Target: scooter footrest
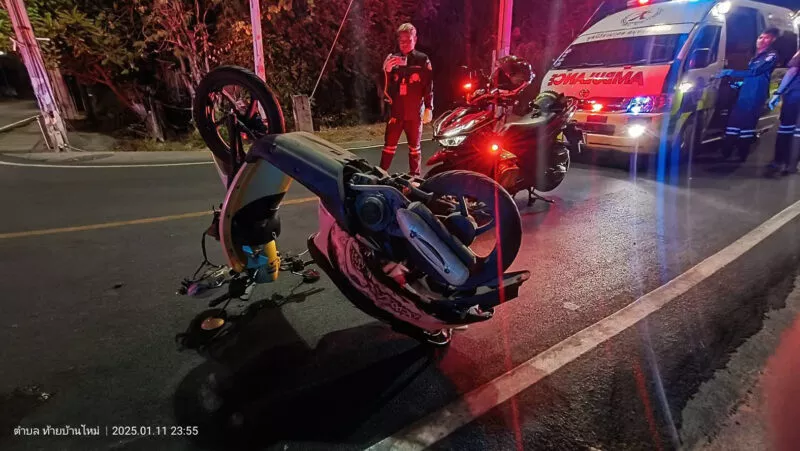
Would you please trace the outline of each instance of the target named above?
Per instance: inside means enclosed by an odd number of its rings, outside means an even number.
[[[435,301],[431,305],[436,305],[436,309],[440,311],[443,309],[456,311],[465,312],[470,308],[477,305],[484,310],[488,310],[502,303],[516,298],[519,294],[519,286],[530,278],[530,271],[519,271],[504,274],[502,280],[497,285],[485,285],[478,288],[475,294],[469,296],[456,299],[448,299]]]

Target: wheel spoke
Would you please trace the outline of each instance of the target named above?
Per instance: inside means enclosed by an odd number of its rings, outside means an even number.
[[[246,110],[245,114],[248,119],[252,119],[256,114],[258,112],[257,105],[257,101],[254,97],[250,102]]]
[[[460,196],[459,199],[459,205],[461,209],[461,214],[464,216],[468,216],[469,214],[465,196]]]

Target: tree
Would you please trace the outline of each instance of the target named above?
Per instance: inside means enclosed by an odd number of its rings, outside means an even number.
[[[315,122],[324,124],[361,122],[368,119],[380,107],[384,80],[381,68],[384,57],[396,47],[395,30],[400,24],[413,18],[415,10],[428,12],[433,8],[427,7],[420,10],[420,5],[435,5],[439,0],[413,1],[410,8],[407,0],[356,0],[330,58],[314,98]],[[297,1],[280,1],[262,10],[265,58],[267,67],[267,80],[281,96],[284,105],[290,104],[292,94],[311,94],[348,6],[351,0]]]
[[[4,7],[4,3],[0,3],[0,50],[7,53],[11,51],[12,45],[11,38],[14,33],[8,14]]]
[[[106,86],[126,108],[145,124],[151,137],[163,140],[163,133],[151,107],[149,94],[137,81],[138,70],[142,62],[142,53],[141,26],[130,3],[105,1],[77,0],[34,0],[28,2],[29,14],[37,36],[50,39],[41,45],[48,63],[59,67],[63,73],[71,75],[84,84],[100,84]]]
[[[160,58],[168,58],[174,62],[188,92],[193,100],[195,88],[213,65],[212,33],[213,23],[218,15],[220,0],[133,0],[137,11],[142,14],[144,42],[146,48]],[[230,24],[224,23],[216,24],[219,29],[225,29]]]
[[[601,0],[572,0],[568,3],[563,0],[557,0],[535,8],[522,4],[515,9],[515,26],[512,53],[527,59],[531,62],[537,74],[537,82],[541,80],[541,76],[549,68],[551,63],[577,36],[583,26],[601,2]]]

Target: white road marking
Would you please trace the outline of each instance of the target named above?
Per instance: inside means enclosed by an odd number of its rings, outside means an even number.
[[[55,168],[68,169],[77,169],[98,168],[102,169],[113,168],[144,168],[161,167],[184,166],[206,165],[214,163],[213,161],[203,162],[164,163],[160,164],[127,164],[105,165],[100,164],[96,165],[74,165],[52,164],[30,163],[21,163],[4,161],[0,160],[0,165],[19,167]]]
[[[381,148],[384,146],[382,145],[372,145],[374,146],[357,147],[353,147],[343,148],[348,151],[353,150],[363,150],[377,148]],[[425,142],[432,141],[432,139],[422,139],[421,142]],[[403,145],[408,144],[407,142],[399,142],[398,145]]]
[[[528,388],[654,313],[730,264],[800,215],[800,200],[760,225],[739,239],[664,285],[646,294],[624,308],[578,332],[504,374],[470,392],[441,409],[432,413],[395,434],[371,446],[368,450],[420,450],[435,444],[461,427],[469,423]]]

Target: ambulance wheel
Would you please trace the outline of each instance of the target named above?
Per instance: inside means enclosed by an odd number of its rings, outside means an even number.
[[[667,161],[668,167],[676,169],[684,165],[689,165],[699,147],[700,143],[697,124],[697,116],[693,114],[684,124],[679,133],[670,145],[670,150]]]
[[[696,115],[692,115],[686,122],[682,128],[680,133],[674,142],[672,152],[677,155],[678,158],[681,163],[688,163],[694,155],[700,143],[699,139]]]

